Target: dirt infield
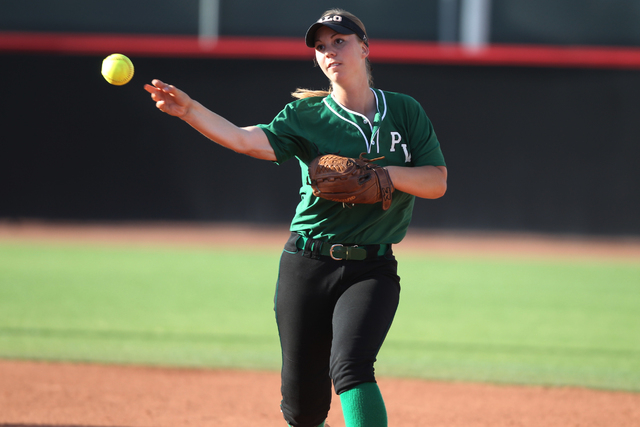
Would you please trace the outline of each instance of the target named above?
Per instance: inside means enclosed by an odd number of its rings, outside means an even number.
[[[79,426],[132,427],[221,426],[281,427],[285,425],[279,412],[279,379],[277,373],[110,366],[38,363],[5,361],[0,363],[0,426]],[[597,391],[582,389],[502,386],[386,379],[378,380],[387,405],[390,426],[403,427],[605,427],[636,427],[640,425],[640,394]],[[328,422],[333,427],[344,426],[340,410],[339,399],[335,399]]]
[[[281,427],[285,425],[279,412],[279,379],[277,373],[265,372],[152,368],[148,367],[55,363],[0,360],[0,427],[95,426],[110,427],[240,426]],[[387,405],[390,426],[401,427],[431,426],[436,427],[640,427],[640,394],[557,387],[529,387],[437,382],[380,378],[379,382]],[[274,227],[268,230],[245,226],[135,224],[112,226],[86,224],[0,223],[0,241],[100,242],[104,244],[179,245],[254,244],[280,250],[287,236],[286,227]],[[433,253],[446,253],[548,257],[603,258],[640,260],[640,241],[630,239],[595,239],[521,235],[448,234],[429,232],[412,232],[397,251],[421,251]],[[328,423],[333,427],[344,427],[338,398],[334,400]]]

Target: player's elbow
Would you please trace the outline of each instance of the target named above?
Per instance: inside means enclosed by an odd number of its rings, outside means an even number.
[[[447,190],[447,168],[440,166],[436,167],[429,167],[425,168],[426,175],[424,178],[423,184],[420,191],[416,195],[419,197],[429,199],[437,199],[443,197]]]
[[[420,198],[429,199],[437,199],[442,197],[445,195],[447,188],[446,182],[441,182],[435,183],[433,182],[429,182],[428,185],[425,185],[413,192],[414,195]]]
[[[440,198],[444,196],[447,190],[447,182],[443,182],[438,185],[430,189],[430,190],[427,197],[424,198],[432,199],[436,199]]]

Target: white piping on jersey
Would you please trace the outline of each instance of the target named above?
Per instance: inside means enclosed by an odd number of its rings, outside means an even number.
[[[386,98],[383,91],[381,90],[378,91],[380,92],[383,102],[383,104],[384,108],[383,113],[380,119],[381,121],[384,120],[385,116],[386,116],[387,110]],[[375,90],[371,89],[374,94],[374,95],[376,98],[376,102],[377,106],[379,104],[378,97]]]
[[[332,100],[346,111],[354,115],[362,117],[365,122],[369,124],[372,134],[371,141],[369,141],[366,135],[360,126],[355,122],[341,115],[333,108],[329,105],[326,98],[322,100],[328,108],[337,116],[348,123],[356,127],[364,138],[367,150],[367,154],[371,152],[371,146],[376,145],[378,154],[380,152],[379,141],[379,126],[374,131],[373,123],[364,115],[354,111],[350,110],[338,102],[331,93]],[[381,123],[386,115],[387,109],[386,99],[383,92],[380,91],[383,101],[384,109],[380,119]],[[376,109],[379,113],[379,101],[378,96],[373,88],[370,88],[375,97],[376,103]]]

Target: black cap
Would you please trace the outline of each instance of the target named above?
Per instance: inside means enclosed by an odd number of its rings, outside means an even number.
[[[313,48],[315,45],[315,32],[322,26],[326,26],[341,34],[356,34],[368,47],[368,39],[364,31],[352,20],[342,15],[336,14],[323,16],[307,30],[306,37],[306,46]]]

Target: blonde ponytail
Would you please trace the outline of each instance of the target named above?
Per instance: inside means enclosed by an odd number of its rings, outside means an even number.
[[[292,97],[298,99],[303,99],[311,97],[325,97],[331,94],[331,90],[317,90],[298,88],[293,92],[291,94]]]

